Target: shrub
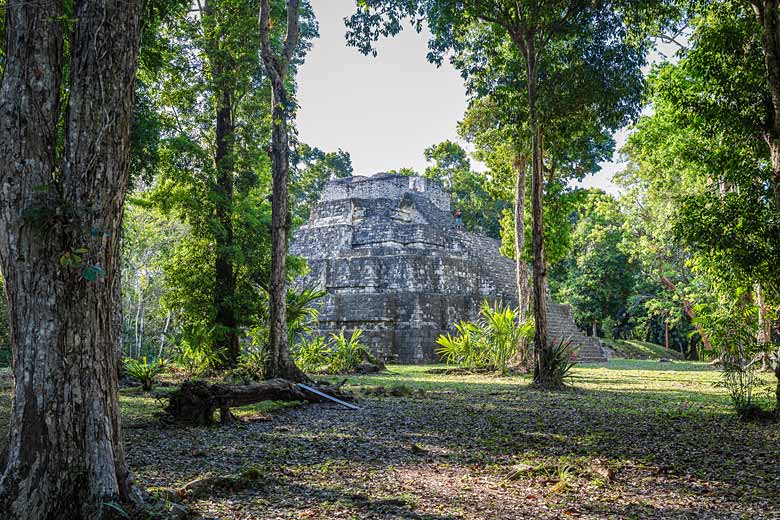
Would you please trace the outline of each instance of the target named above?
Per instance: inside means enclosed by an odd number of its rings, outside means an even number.
[[[338,373],[347,373],[355,371],[365,360],[373,358],[368,347],[360,341],[364,330],[356,328],[348,338],[343,327],[339,334],[332,333],[329,340],[322,337],[315,337],[303,340],[292,350],[297,365],[305,372]]]
[[[437,353],[445,363],[459,365],[470,370],[495,370],[504,375],[508,373],[510,364],[525,365],[527,358],[527,345],[533,337],[533,320],[520,323],[517,311],[508,306],[497,304],[494,308],[485,300],[480,310],[480,319],[475,322],[461,322],[455,325],[456,333],[455,337],[449,334],[439,336]]]
[[[141,383],[143,391],[148,392],[152,390],[156,377],[165,371],[166,368],[164,360],[159,359],[149,364],[146,356],[139,359],[129,358],[124,358],[124,365],[125,373],[129,376]]]
[[[298,367],[303,371],[307,373],[315,372],[321,369],[327,364],[329,353],[329,345],[325,338],[320,336],[305,339],[298,343],[294,348],[292,352]]]
[[[342,328],[339,334],[331,334],[332,341],[329,356],[329,371],[332,373],[346,373],[351,372],[358,368],[366,357],[370,355],[369,348],[360,341],[363,331],[360,329],[355,329],[349,338],[346,338],[344,329]]]
[[[173,362],[183,370],[188,378],[196,377],[200,376],[208,370],[220,365],[222,361],[222,357],[220,353],[213,348],[210,339],[210,332],[195,330],[195,329],[183,331],[179,337],[173,349]]]
[[[546,350],[536,350],[535,354],[537,357],[536,363],[535,383],[539,386],[546,388],[559,388],[564,386],[564,381],[569,375],[570,370],[576,363],[576,346],[570,339],[566,338],[559,341]],[[539,372],[538,366],[547,367],[541,380],[536,376]]]
[[[287,291],[287,306],[288,338],[291,345],[312,332],[317,322],[319,315],[318,309],[313,306],[314,302],[327,294],[326,290],[313,286],[305,286],[299,288],[293,287]]]
[[[483,368],[487,365],[485,353],[486,350],[480,342],[481,338],[481,329],[476,323],[463,321],[454,325],[457,333],[454,337],[449,334],[439,336],[436,343],[440,346],[437,350],[437,353],[445,363],[453,365],[458,365],[471,370]]]
[[[264,379],[265,368],[268,358],[268,351],[264,348],[253,346],[244,351],[238,358],[236,367],[230,371],[230,376],[243,382],[246,384],[252,382],[260,381]]]
[[[719,356],[719,363],[722,369],[720,386],[726,388],[735,410],[742,419],[760,418],[766,413],[757,402],[757,395],[765,383],[759,376],[760,359],[774,348],[771,344],[762,344],[757,341],[755,327],[757,316],[757,309],[742,293],[738,292],[734,301],[709,308],[703,306],[696,308],[700,313],[696,320],[708,335]]]

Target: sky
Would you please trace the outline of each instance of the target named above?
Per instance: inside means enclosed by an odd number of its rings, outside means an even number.
[[[326,151],[335,151],[340,148],[351,154],[355,175],[366,175],[406,167],[422,172],[426,166],[422,150],[447,139],[457,140],[457,123],[463,116],[468,104],[462,78],[448,62],[438,68],[426,60],[427,36],[407,27],[397,37],[379,40],[377,57],[364,56],[355,49],[346,45],[344,19],[353,13],[354,0],[311,0],[319,25],[320,33],[298,74],[298,102],[297,127],[301,141]],[[602,171],[585,179],[583,186],[601,188],[611,193],[619,192],[610,179],[625,165],[614,161],[602,164]],[[624,142],[628,132],[624,130],[615,135],[618,150]]]

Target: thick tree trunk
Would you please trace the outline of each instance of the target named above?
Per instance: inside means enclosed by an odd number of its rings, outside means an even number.
[[[236,285],[233,261],[234,234],[233,227],[233,201],[234,197],[233,168],[233,127],[230,90],[221,76],[221,65],[215,69],[220,90],[216,124],[216,144],[215,163],[217,171],[216,196],[216,217],[218,225],[216,236],[215,282],[216,338],[215,346],[222,354],[225,366],[235,366],[240,354],[240,347],[234,306]]]
[[[139,38],[140,5],[134,1],[76,2],[70,44],[70,83],[61,158],[57,152],[63,60],[63,5],[56,0],[24,1],[10,0],[6,8],[6,66],[0,97],[0,243],[0,261],[9,299],[15,385],[11,424],[0,483],[0,517],[7,519],[91,519],[106,516],[109,502],[126,503],[134,500],[134,490],[123,451],[117,391],[117,356],[116,285],[120,283],[119,241],[124,198],[128,182],[129,136]],[[86,249],[81,263],[74,259],[78,249]]]
[[[520,319],[524,321],[528,314],[530,305],[530,290],[528,278],[528,266],[525,260],[525,224],[524,220],[525,214],[525,203],[527,156],[519,155],[515,158],[514,167],[516,172],[515,187],[515,198],[514,211],[515,253],[516,281],[518,297],[518,307]]]
[[[272,156],[273,182],[272,221],[272,252],[270,292],[270,355],[266,370],[266,378],[282,378],[301,382],[307,378],[295,364],[290,355],[286,312],[287,308],[286,295],[287,291],[286,274],[286,260],[288,245],[289,223],[290,217],[288,203],[289,149],[287,127],[286,93],[282,84],[274,87],[273,104]]]
[[[286,261],[290,223],[288,184],[289,170],[289,142],[287,125],[290,117],[288,93],[285,83],[288,69],[297,45],[299,23],[298,0],[288,0],[287,10],[287,34],[284,47],[283,56],[277,56],[270,42],[271,28],[269,0],[260,0],[259,26],[262,58],[272,86],[272,135],[271,152],[273,185],[272,190],[272,255],[270,288],[270,350],[265,372],[266,378],[282,378],[294,381],[304,381],[308,379],[292,360],[289,347],[286,310],[287,305]]]

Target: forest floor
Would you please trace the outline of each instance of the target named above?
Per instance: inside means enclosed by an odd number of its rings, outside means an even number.
[[[431,367],[390,366],[387,374],[350,377],[348,387],[358,395],[359,412],[328,404],[264,404],[237,410],[242,420],[237,426],[203,428],[166,426],[159,418],[164,403],[133,388],[122,389],[121,397],[128,457],[139,484],[148,487],[179,487],[202,476],[252,475],[245,483],[192,496],[185,503],[206,518],[233,519],[501,519],[505,518],[734,519],[780,518],[780,426],[739,422],[732,412],[717,371],[699,363],[614,360],[606,366],[575,367],[568,391],[542,392],[528,388],[528,378],[430,373]],[[7,428],[8,378],[2,382],[0,430]]]

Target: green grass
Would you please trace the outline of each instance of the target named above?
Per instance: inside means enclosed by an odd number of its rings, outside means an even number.
[[[653,343],[635,340],[627,340],[609,339],[601,338],[601,341],[617,352],[620,357],[632,359],[657,359],[664,358],[676,360],[681,360],[685,357],[679,352]]]

